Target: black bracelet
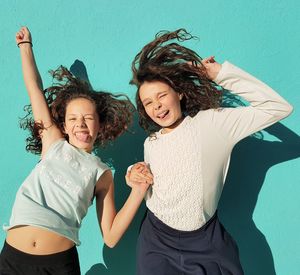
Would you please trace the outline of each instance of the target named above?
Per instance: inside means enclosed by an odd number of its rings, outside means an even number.
[[[32,48],[33,46],[32,42],[28,41],[22,41],[17,44],[18,48],[20,44],[22,44],[27,43],[31,45]]]

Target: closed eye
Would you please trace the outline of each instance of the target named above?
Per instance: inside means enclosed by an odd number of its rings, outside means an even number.
[[[146,101],[148,102],[144,102],[144,106],[146,107],[150,105],[152,102],[150,101]]]

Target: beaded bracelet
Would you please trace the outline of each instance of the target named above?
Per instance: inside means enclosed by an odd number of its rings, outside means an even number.
[[[31,45],[31,48],[33,46],[32,42],[28,41],[22,41],[18,43],[17,45],[19,48],[20,43],[21,44],[27,43]]]

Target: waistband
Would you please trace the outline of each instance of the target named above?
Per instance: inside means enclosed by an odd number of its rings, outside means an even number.
[[[76,246],[64,251],[52,254],[42,255],[37,255],[26,253],[15,248],[10,245],[5,241],[4,244],[1,254],[2,256],[13,259],[15,263],[24,263],[34,265],[51,265],[58,264],[62,262],[72,262],[76,263],[78,260],[78,255],[77,251]]]
[[[210,226],[214,226],[216,224],[215,223],[219,222],[217,212],[217,210],[214,214],[203,226],[198,229],[190,231],[184,231],[175,229],[167,225],[154,215],[155,214],[148,209],[147,210],[147,214],[146,218],[148,218],[151,224],[155,227],[167,233],[167,234],[184,237],[190,237],[201,234],[201,233],[206,231]]]

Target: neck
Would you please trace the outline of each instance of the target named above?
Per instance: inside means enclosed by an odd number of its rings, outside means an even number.
[[[172,131],[177,127],[179,126],[177,125],[180,125],[184,118],[183,116],[182,116],[171,125],[167,127],[163,128],[162,129],[161,133],[164,134],[168,133]]]

